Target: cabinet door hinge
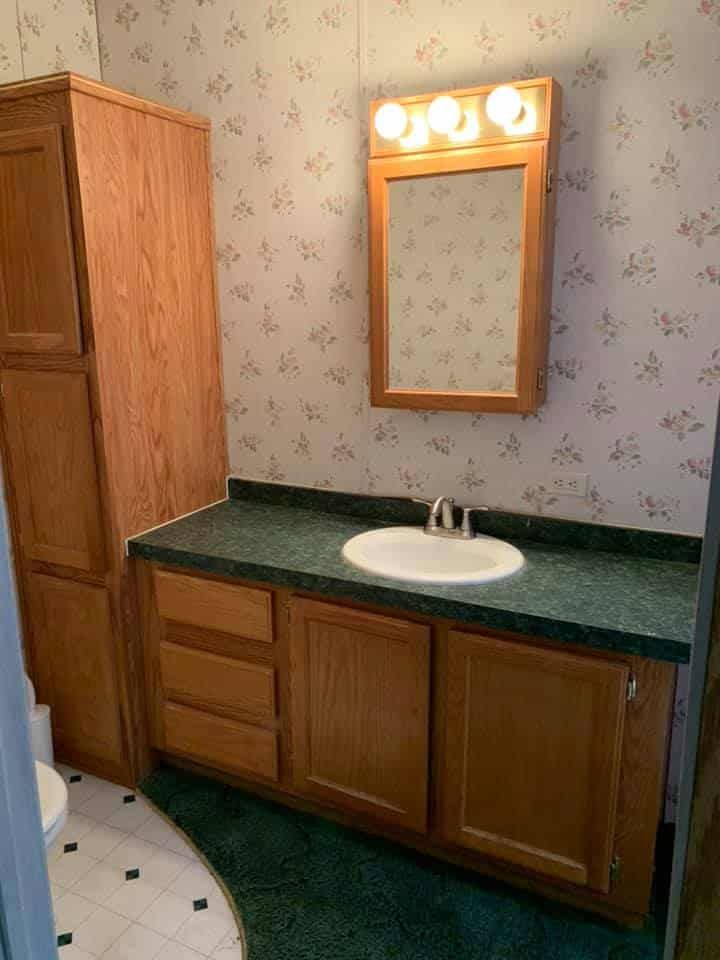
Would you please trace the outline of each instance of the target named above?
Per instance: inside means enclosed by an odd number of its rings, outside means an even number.
[[[619,879],[622,872],[622,861],[619,856],[615,855],[610,865],[609,874],[609,879],[611,888]]]
[[[636,676],[633,674],[631,674],[628,680],[627,687],[627,697],[626,695],[627,702],[631,702],[635,700],[637,696],[638,690],[638,685]]]
[[[536,383],[538,391],[543,391],[545,388],[545,368],[539,368],[537,372],[537,379]]]
[[[546,193],[548,194],[552,193],[553,188],[554,184],[554,172],[552,168],[548,168],[546,175]]]

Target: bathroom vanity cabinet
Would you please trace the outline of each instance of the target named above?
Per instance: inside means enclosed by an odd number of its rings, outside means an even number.
[[[125,538],[223,496],[226,458],[217,326],[207,120],[152,103],[69,73],[0,87],[0,443],[28,665],[40,699],[51,706],[57,759],[131,785],[145,765],[144,708],[130,677],[139,655],[133,585],[125,554]]]
[[[137,559],[151,744],[161,755],[219,772],[255,789],[484,872],[630,923],[639,922],[648,910],[662,791],[674,665],[624,654],[577,647],[461,626],[450,621],[340,602],[263,584],[242,582]]]

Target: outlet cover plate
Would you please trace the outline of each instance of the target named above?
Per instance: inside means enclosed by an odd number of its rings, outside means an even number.
[[[564,496],[571,496],[585,498],[587,495],[589,484],[589,474],[567,473],[566,472],[553,474],[550,479],[550,489],[554,494]]]

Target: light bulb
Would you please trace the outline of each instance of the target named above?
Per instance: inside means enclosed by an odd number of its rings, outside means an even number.
[[[464,142],[477,139],[480,135],[480,127],[477,113],[473,110],[464,110],[464,121],[461,127],[450,132],[448,135],[449,140],[453,142]]]
[[[448,134],[457,128],[462,118],[462,110],[457,100],[448,95],[442,95],[432,101],[427,112],[427,119],[430,127],[436,134]]]
[[[375,114],[374,122],[376,131],[384,139],[389,140],[393,140],[398,138],[404,134],[408,125],[408,119],[406,110],[402,105],[393,102],[389,102],[382,105]]]
[[[412,119],[412,124],[410,133],[406,136],[400,138],[400,144],[405,148],[416,148],[426,145],[428,141],[428,126],[424,118],[420,114],[415,114]]]
[[[537,128],[537,110],[530,104],[524,104],[520,118],[516,121],[505,126],[505,132],[509,135],[520,135],[535,132]]]
[[[523,107],[520,95],[514,87],[505,85],[497,87],[491,92],[486,101],[486,111],[489,118],[492,122],[500,126],[506,126],[514,122],[519,116]]]

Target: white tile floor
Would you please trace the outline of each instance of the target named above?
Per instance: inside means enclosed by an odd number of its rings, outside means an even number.
[[[70,812],[67,825],[48,853],[48,860],[60,960],[89,960],[102,957],[108,960],[244,960],[242,944],[234,916],[218,884],[184,839],[150,808],[143,799],[124,788],[58,764],[58,769],[68,784]]]

